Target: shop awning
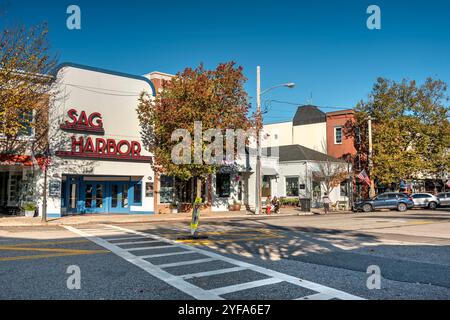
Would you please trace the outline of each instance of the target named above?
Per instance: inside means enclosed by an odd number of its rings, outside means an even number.
[[[14,155],[0,154],[0,165],[5,166],[19,166],[30,167],[36,164],[40,166],[42,166],[46,161],[46,157],[42,156],[36,156],[36,160],[34,163],[32,157],[27,155]]]
[[[277,176],[278,174],[278,173],[275,168],[271,167],[263,166],[262,169],[262,175],[267,176]]]
[[[2,154],[4,155],[0,155],[0,165],[9,166],[33,166],[33,162],[31,156],[21,155],[8,155]]]

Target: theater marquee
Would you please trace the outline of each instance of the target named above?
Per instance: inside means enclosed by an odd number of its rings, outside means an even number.
[[[71,136],[71,151],[57,151],[56,156],[67,158],[109,160],[120,161],[143,162],[151,162],[151,157],[141,155],[142,148],[140,142],[123,140],[118,141],[113,139],[96,138],[94,139],[90,137],[86,138],[83,137]],[[68,132],[87,133],[101,135],[105,134],[102,115],[97,112],[88,115],[84,110],[79,114],[74,108],[68,111],[67,115],[70,120],[61,125],[60,129]]]

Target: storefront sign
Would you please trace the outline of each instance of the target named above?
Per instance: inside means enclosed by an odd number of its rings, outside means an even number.
[[[60,157],[86,159],[112,160],[121,161],[144,162],[150,162],[152,157],[141,156],[142,147],[140,143],[136,141],[131,141],[123,140],[117,141],[113,139],[95,138],[97,139],[71,136],[71,151],[57,151],[56,155]],[[104,134],[103,122],[101,114],[97,112],[88,115],[83,110],[78,117],[77,110],[71,109],[67,115],[71,119],[59,127],[63,130],[87,133],[87,132]]]
[[[61,193],[61,184],[59,181],[53,180],[49,182],[49,196],[52,197],[60,197]]]
[[[73,109],[68,111],[67,115],[70,120],[67,121],[59,126],[63,130],[75,132],[90,133],[104,134],[105,132],[103,126],[103,122],[101,113],[95,112],[88,115],[84,110],[78,115],[77,110]]]

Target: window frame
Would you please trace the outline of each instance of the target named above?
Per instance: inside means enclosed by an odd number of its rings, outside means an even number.
[[[225,198],[230,198],[232,194],[231,175],[232,174],[226,173],[217,173],[215,179],[215,193],[218,198],[227,199]],[[222,182],[222,177],[228,176],[228,196],[226,191],[224,194],[223,189],[225,187],[221,186],[219,189],[219,181]],[[221,177],[220,179],[218,178]]]
[[[299,197],[300,195],[300,185],[299,176],[289,176],[285,177],[285,183],[286,197]],[[288,194],[288,180],[292,180],[295,179],[297,184],[297,195],[293,194]]]
[[[343,143],[343,126],[335,126],[334,129],[334,144],[337,145],[342,145]],[[337,139],[337,131],[340,130],[340,140],[342,141],[338,142]]]

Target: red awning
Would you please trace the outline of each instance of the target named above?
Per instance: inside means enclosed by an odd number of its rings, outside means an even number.
[[[4,155],[0,155],[0,165],[17,166],[33,166],[33,162],[31,156],[21,155],[8,155],[2,154]]]

